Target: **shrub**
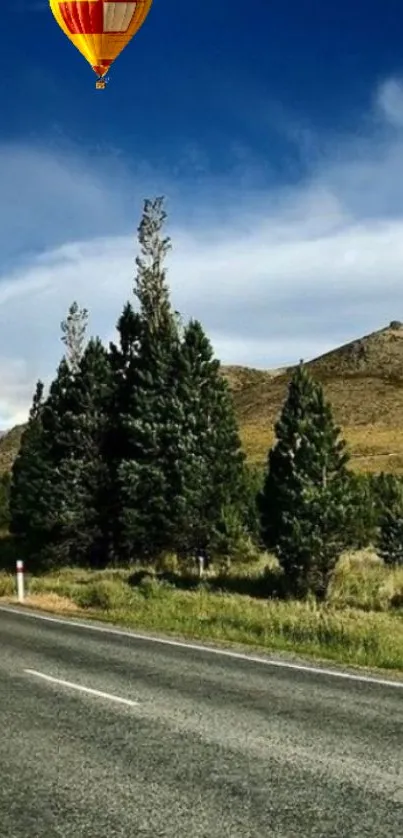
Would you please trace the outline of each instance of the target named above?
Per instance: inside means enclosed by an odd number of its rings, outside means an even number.
[[[16,585],[15,578],[8,574],[0,573],[0,597],[9,597],[13,596],[16,592]]]
[[[160,581],[155,577],[149,576],[143,578],[140,583],[138,587],[139,592],[146,598],[152,598],[160,594],[162,585]]]
[[[107,611],[121,608],[128,604],[130,600],[130,591],[126,589],[121,583],[101,579],[80,587],[76,587],[71,593],[74,600],[79,607],[93,609],[99,609]]]

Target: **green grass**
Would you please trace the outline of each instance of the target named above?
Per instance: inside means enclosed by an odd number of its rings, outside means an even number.
[[[97,572],[70,569],[28,579],[29,603],[45,610],[77,613],[128,627],[206,641],[239,644],[268,651],[283,651],[318,659],[371,668],[403,671],[403,570],[390,571],[370,551],[343,557],[339,564],[325,604],[256,598],[245,593],[229,593],[234,590],[246,591],[259,580],[276,577],[275,561],[266,555],[252,568],[240,567],[226,576],[210,576],[200,586],[194,577],[176,572],[154,573],[139,569],[134,573],[127,570],[112,570]],[[15,591],[14,577],[0,573],[0,596],[10,599]]]

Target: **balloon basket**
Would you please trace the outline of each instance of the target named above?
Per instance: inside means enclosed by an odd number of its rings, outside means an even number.
[[[106,87],[106,82],[102,80],[97,80],[95,86],[97,90],[104,90]]]

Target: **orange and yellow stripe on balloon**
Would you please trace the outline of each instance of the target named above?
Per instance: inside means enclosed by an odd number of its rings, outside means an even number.
[[[129,2],[122,0],[49,0],[51,10],[61,29],[89,63],[99,78],[104,77],[115,60],[141,27],[145,20],[152,4],[152,0],[133,0]]]

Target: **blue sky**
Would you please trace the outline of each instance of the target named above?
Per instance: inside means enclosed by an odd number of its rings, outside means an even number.
[[[91,311],[91,330],[109,340],[124,300],[130,295],[136,250],[135,233],[144,197],[165,193],[173,243],[169,274],[175,307],[202,320],[222,362],[271,367],[314,356],[344,341],[403,317],[403,10],[400,0],[341,0],[333,4],[313,0],[155,0],[146,23],[112,68],[108,90],[97,94],[91,69],[58,28],[45,0],[18,0],[4,4],[0,37],[2,61],[2,105],[0,133],[0,428],[25,419],[36,377],[50,378],[62,351],[59,324],[73,298]]]

